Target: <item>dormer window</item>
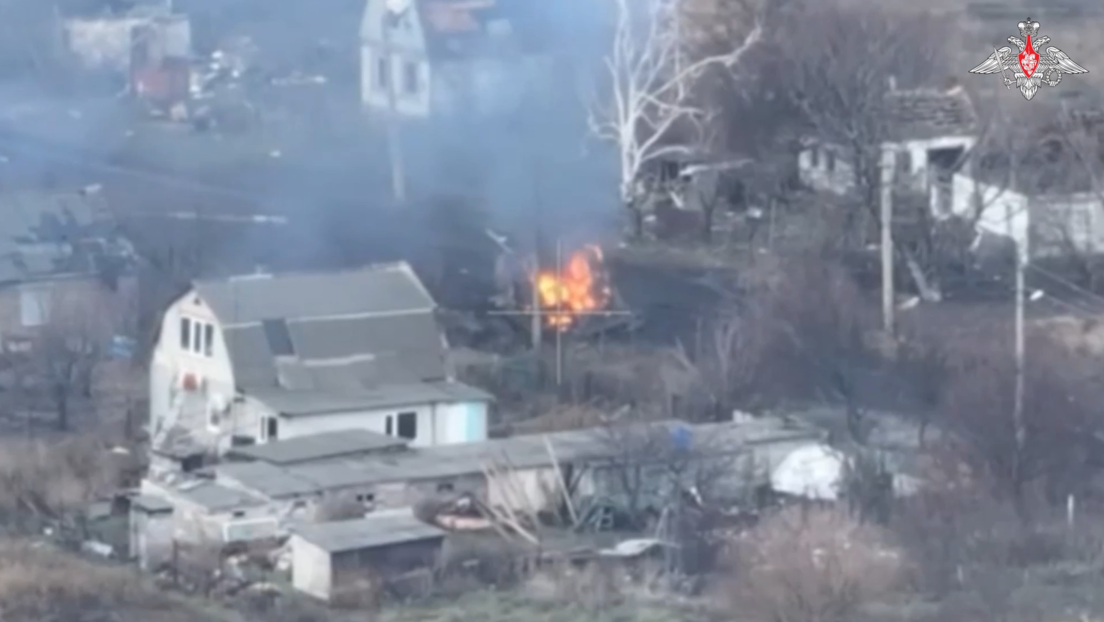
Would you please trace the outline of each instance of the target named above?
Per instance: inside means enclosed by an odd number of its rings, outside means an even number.
[[[213,356],[214,328],[212,323],[186,317],[182,317],[180,324],[180,346],[186,352],[209,357]]]

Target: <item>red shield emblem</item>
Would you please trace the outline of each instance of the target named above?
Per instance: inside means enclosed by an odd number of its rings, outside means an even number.
[[[1026,77],[1031,78],[1038,66],[1039,62],[1039,57],[1032,45],[1031,36],[1027,35],[1026,45],[1023,51],[1018,55],[1019,63]]]

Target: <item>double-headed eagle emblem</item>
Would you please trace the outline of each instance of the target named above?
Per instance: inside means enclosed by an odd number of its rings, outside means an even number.
[[[1031,100],[1042,85],[1056,86],[1061,82],[1063,74],[1088,74],[1088,70],[1073,62],[1068,55],[1056,47],[1048,47],[1045,54],[1041,54],[1037,51],[1050,41],[1050,36],[1041,36],[1033,41],[1041,25],[1029,18],[1017,25],[1024,39],[1012,36],[1006,40],[1020,49],[1018,56],[1013,54],[1012,48],[1007,46],[995,50],[990,57],[969,72],[976,74],[992,74],[1000,72],[1007,88],[1017,87],[1027,100]],[[1018,67],[1021,71],[1015,72]],[[1010,77],[1007,71],[1011,71]]]

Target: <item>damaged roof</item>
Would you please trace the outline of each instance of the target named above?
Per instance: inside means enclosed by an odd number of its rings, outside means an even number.
[[[85,192],[57,192],[28,191],[0,194],[0,282],[24,282],[66,274],[86,274],[126,265],[132,255],[128,248],[115,233],[114,223],[102,198],[98,194]]]
[[[918,139],[957,135],[971,135],[977,132],[978,120],[976,112],[970,97],[960,86],[944,90],[930,89],[891,90],[886,97],[886,103],[890,125],[890,131],[895,137],[903,139]]]
[[[324,273],[265,274],[195,282],[194,291],[220,318],[237,385],[244,390],[265,389],[313,392],[343,390],[361,390],[392,384],[414,384],[447,379],[446,346],[437,318],[435,302],[409,265],[403,262]]]
[[[547,48],[547,38],[541,25],[534,22],[534,16],[527,13],[540,5],[514,0],[414,0],[425,37],[426,50],[431,57],[450,58],[507,53],[537,53]]]

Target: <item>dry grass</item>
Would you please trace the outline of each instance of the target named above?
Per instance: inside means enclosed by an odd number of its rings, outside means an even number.
[[[783,620],[789,622],[841,622],[849,619],[863,603],[885,597],[898,587],[904,564],[904,557],[884,531],[872,525],[859,523],[844,512],[832,509],[789,508],[770,518],[745,535],[737,545],[737,585],[722,585],[725,594],[761,620]]]
[[[190,608],[145,585],[132,570],[97,565],[89,561],[53,550],[24,543],[0,541],[0,620],[7,622],[86,622],[109,620],[113,622],[200,622],[206,618]]]
[[[45,520],[57,520],[69,517],[84,507],[89,502],[105,495],[116,489],[124,462],[94,441],[75,439],[59,443],[10,441],[0,444],[0,515],[18,527]]]

